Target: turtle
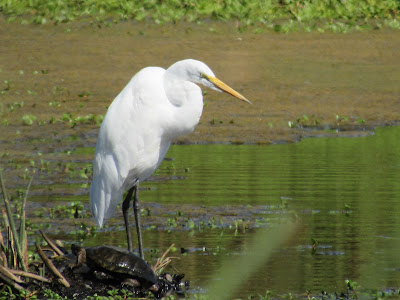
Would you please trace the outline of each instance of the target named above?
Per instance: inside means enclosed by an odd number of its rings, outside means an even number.
[[[72,243],[71,248],[72,252],[77,256],[77,263],[73,268],[79,268],[85,263],[91,271],[100,271],[131,285],[144,287],[153,290],[157,290],[157,285],[158,279],[150,265],[140,257],[125,249],[113,246],[101,246],[85,248]]]

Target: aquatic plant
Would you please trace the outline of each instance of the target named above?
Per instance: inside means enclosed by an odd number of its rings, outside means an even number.
[[[67,205],[58,205],[54,207],[49,208],[48,211],[49,216],[51,219],[68,218],[82,218],[82,216],[86,213],[86,209],[85,209],[83,204],[79,201],[75,201],[75,202],[68,203]]]
[[[12,112],[23,107],[24,105],[24,101],[21,101],[19,102],[8,103],[7,105],[7,108],[9,112]]]
[[[290,128],[300,128],[304,127],[317,126],[320,124],[320,120],[314,115],[312,115],[309,117],[305,114],[304,114],[301,116],[296,118],[296,122],[290,121],[288,121],[288,124]]]
[[[87,98],[93,94],[92,92],[88,91],[84,91],[78,94],[78,96],[82,98]]]
[[[0,90],[0,95],[2,94],[6,94],[10,89],[10,81],[8,80],[4,80],[4,85],[5,83],[6,87],[4,87],[1,89]]]
[[[52,94],[55,95],[64,95],[62,94],[67,93],[68,95],[68,90],[63,87],[59,86],[54,86],[52,90]]]
[[[356,116],[350,116],[340,115],[335,113],[334,115],[336,122],[337,125],[352,124],[358,124],[360,125],[365,123],[365,121],[363,118]]]
[[[173,228],[177,227],[177,222],[176,218],[167,218],[166,221],[166,225],[167,227],[171,227]]]
[[[29,126],[33,125],[33,124],[37,119],[37,117],[31,114],[27,114],[22,117],[23,123],[25,125]]]
[[[72,128],[76,126],[78,124],[95,124],[100,127],[102,121],[104,118],[104,116],[100,114],[99,115],[89,114],[85,116],[75,116],[74,114],[70,113],[63,113],[61,117],[59,119],[60,121],[69,123],[70,127]]]
[[[59,107],[62,105],[57,101],[51,101],[47,103],[49,104],[48,105],[51,107]]]

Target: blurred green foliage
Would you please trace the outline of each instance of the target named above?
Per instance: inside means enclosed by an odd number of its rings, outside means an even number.
[[[317,1],[303,0],[268,0],[264,1],[254,0],[186,0],[182,1],[174,0],[145,0],[141,1],[105,0],[89,0],[85,1],[67,0],[1,0],[0,5],[0,12],[10,21],[19,20],[24,23],[35,23],[42,24],[51,22],[55,23],[86,19],[101,21],[111,20],[115,22],[122,20],[150,20],[157,23],[185,21],[220,20],[236,20],[246,25],[257,24],[269,24],[278,20],[304,22],[329,21],[336,20],[358,22],[363,22],[376,19],[394,20],[399,13],[400,7],[400,0],[348,0],[344,1],[336,0],[321,0]],[[392,26],[392,22],[385,22],[385,25]],[[398,21],[393,25],[398,28]]]

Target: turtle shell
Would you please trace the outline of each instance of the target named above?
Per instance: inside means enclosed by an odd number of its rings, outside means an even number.
[[[128,250],[112,246],[100,246],[96,247],[85,248],[86,252],[86,262],[90,268],[97,269],[121,277],[130,277],[138,280],[142,284],[146,286],[150,286],[157,282],[157,278],[154,272],[147,262],[138,256],[128,251]]]

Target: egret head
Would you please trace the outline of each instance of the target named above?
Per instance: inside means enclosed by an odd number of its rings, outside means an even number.
[[[203,62],[191,59],[187,59],[178,62],[171,66],[167,71],[173,71],[174,75],[181,78],[197,83],[209,88],[216,90],[220,92],[222,91],[227,93],[239,99],[251,104],[249,100],[239,93],[217,78],[215,76],[211,69],[205,64]]]

